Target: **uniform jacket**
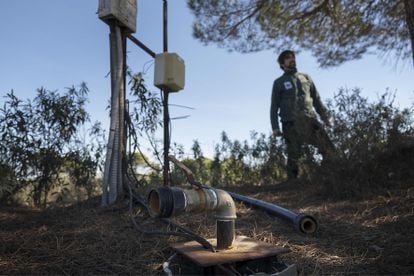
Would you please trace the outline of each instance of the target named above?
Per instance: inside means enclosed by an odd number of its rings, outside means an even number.
[[[275,80],[273,84],[270,115],[272,128],[274,130],[279,130],[278,114],[282,122],[294,122],[299,116],[312,117],[317,117],[314,108],[320,116],[322,120],[326,122],[328,119],[328,113],[321,100],[318,92],[311,78],[306,74],[295,72],[297,73],[285,73],[280,77]]]

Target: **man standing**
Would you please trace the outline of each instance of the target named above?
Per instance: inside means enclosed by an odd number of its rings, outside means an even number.
[[[323,104],[313,82],[309,76],[305,74],[297,72],[295,57],[295,52],[288,50],[281,52],[278,58],[278,62],[284,74],[275,80],[273,84],[270,117],[271,115],[271,123],[274,136],[283,136],[287,147],[287,154],[288,158],[287,165],[288,179],[297,178],[299,173],[298,160],[301,155],[301,147],[305,144],[310,144],[316,146],[324,159],[334,152],[334,146],[327,134],[322,124],[318,121],[317,116],[314,110],[319,114],[320,118],[326,125],[330,125],[330,117],[327,110]],[[280,131],[278,115],[280,116],[282,127]]]

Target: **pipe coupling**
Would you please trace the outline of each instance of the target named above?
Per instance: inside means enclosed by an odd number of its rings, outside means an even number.
[[[210,188],[192,189],[183,189],[175,187],[160,187],[157,189],[151,190],[148,196],[148,201],[152,216],[165,218],[175,216],[185,212],[204,212],[215,211],[215,219],[222,220],[236,219],[236,209],[235,204],[231,196],[226,192],[222,190]]]

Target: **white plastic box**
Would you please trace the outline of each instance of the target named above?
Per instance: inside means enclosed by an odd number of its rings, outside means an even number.
[[[115,19],[117,20],[132,33],[136,32],[137,5],[137,0],[99,0],[99,4],[98,13],[100,19],[107,23],[111,20]]]
[[[183,60],[175,53],[162,53],[156,55],[155,59],[154,74],[154,85],[162,90],[166,90],[170,92],[176,92],[183,89],[185,84],[185,65]]]

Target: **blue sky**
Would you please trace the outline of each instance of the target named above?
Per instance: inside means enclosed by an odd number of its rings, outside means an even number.
[[[3,95],[13,89],[20,98],[32,98],[37,88],[43,86],[48,89],[63,91],[65,87],[85,81],[90,89],[90,101],[88,109],[94,120],[100,120],[106,128],[110,125],[106,109],[110,94],[110,81],[107,75],[109,71],[109,27],[103,22],[99,20],[97,14],[98,0],[0,0],[0,93]],[[270,124],[269,115],[271,87],[274,79],[282,73],[276,64],[277,53],[270,50],[252,54],[230,53],[213,45],[204,46],[193,38],[191,32],[193,17],[186,6],[186,0],[169,0],[169,51],[178,53],[185,61],[186,71],[186,86],[184,90],[170,95],[170,103],[193,107],[194,111],[171,106],[171,116],[192,115],[186,119],[173,121],[172,141],[183,144],[188,151],[194,139],[198,139],[207,155],[212,154],[214,143],[219,141],[221,131],[225,130],[232,139],[248,139],[252,130],[270,134]],[[392,59],[384,60],[375,55],[365,56],[362,60],[349,62],[337,68],[323,69],[318,68],[316,61],[309,53],[303,52],[297,55],[298,70],[309,74],[313,79],[324,101],[333,97],[340,87],[361,87],[365,96],[373,100],[388,88],[396,92],[396,101],[402,107],[408,107],[414,102],[413,69],[410,62],[396,64]],[[136,36],[155,52],[162,52],[162,0],[139,0]],[[128,65],[135,71],[141,71],[152,58],[129,41],[128,48]],[[146,75],[148,84],[152,85],[153,67],[150,67]],[[157,91],[155,87],[149,86],[152,90]]]

